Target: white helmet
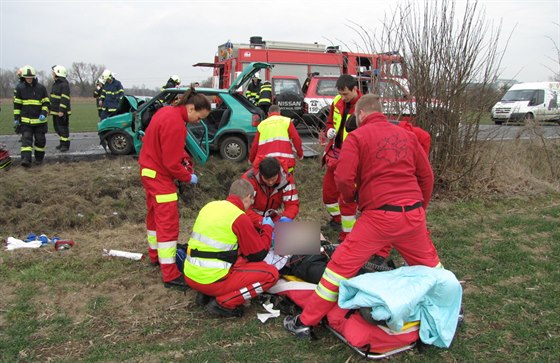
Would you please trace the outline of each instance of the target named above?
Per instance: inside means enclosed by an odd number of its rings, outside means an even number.
[[[35,68],[29,65],[25,65],[25,66],[21,68],[21,77],[28,78],[35,78],[36,76],[36,72]]]
[[[105,82],[105,79],[104,81],[103,77],[100,76],[97,80],[97,83],[102,84],[106,83]]]
[[[173,75],[169,78],[177,84],[180,84],[181,82],[181,80],[179,76],[177,75]]]
[[[53,73],[58,77],[67,77],[67,71],[65,67],[61,65],[56,65],[52,67],[52,69]]]
[[[108,79],[114,78],[112,77],[114,76],[113,74],[110,70],[106,69],[107,70],[104,70],[101,76],[101,77],[105,83]]]

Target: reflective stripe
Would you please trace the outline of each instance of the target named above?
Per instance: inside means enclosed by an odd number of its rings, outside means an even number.
[[[157,242],[158,249],[176,248],[177,244],[177,241],[171,241],[167,242]]]
[[[23,147],[23,145],[20,149],[21,152],[25,152],[28,151],[30,152],[34,149],[31,146],[27,147]]]
[[[348,279],[334,272],[328,268],[326,268],[324,274],[322,275],[322,279],[324,279],[336,286],[339,286],[341,280],[347,280]]]
[[[45,151],[45,147],[40,147],[34,146],[35,151],[45,152],[43,151]]]
[[[298,194],[292,194],[294,195],[284,196],[283,195],[282,200],[285,201],[294,201],[299,200]]]
[[[247,288],[243,288],[239,290],[245,300],[250,300],[251,298],[251,294],[249,293]]]
[[[70,141],[70,138],[62,137],[61,135],[60,140],[61,141]]]
[[[319,297],[320,297],[325,300],[332,302],[336,302],[338,298],[338,293],[332,291],[323,286],[320,282],[315,291]]]
[[[296,189],[294,184],[291,184],[287,185],[284,189],[283,188],[284,192],[291,191]]]
[[[153,179],[154,178],[156,177],[157,173],[156,171],[151,169],[145,168],[144,167],[141,171],[141,176],[145,176]]]
[[[256,283],[254,283],[253,286],[257,294],[261,294],[265,291],[262,289],[262,285],[258,282]]]
[[[389,335],[400,335],[409,333],[414,331],[418,331],[419,330],[420,322],[418,321],[414,321],[412,322],[408,322],[404,324],[402,329],[399,331],[395,331],[381,324],[376,326]]]
[[[159,203],[164,203],[176,201],[178,200],[178,196],[176,192],[174,192],[174,193],[158,195],[156,195],[156,202]]]
[[[296,157],[292,154],[277,152],[273,152],[275,153],[269,153],[265,155],[268,157],[279,157],[290,158],[294,158]]]
[[[188,255],[187,254],[186,259],[190,264],[200,267],[209,268],[215,268],[219,269],[228,270],[230,269],[232,264],[221,260],[211,259],[201,259],[193,257],[192,257]]]
[[[148,230],[147,233],[147,239],[149,246],[150,249],[157,249],[157,242],[156,231],[150,230]]]
[[[265,140],[259,140],[259,145],[263,145],[271,142],[278,141],[290,141],[290,138],[288,137],[277,136],[279,137],[275,137],[269,138]]]
[[[42,101],[41,100],[29,99],[25,99],[27,100],[22,100],[22,105],[33,105],[40,106],[42,105]]]
[[[230,251],[236,249],[237,245],[235,244],[223,243],[210,238],[193,231],[191,235],[191,238],[195,239],[205,244],[206,245],[222,251]]]
[[[164,257],[158,256],[158,260],[160,264],[175,264],[176,262],[176,261],[175,257]]]
[[[336,216],[340,215],[340,208],[338,203],[334,203],[332,204],[326,204],[326,206],[328,213],[332,216]]]
[[[55,99],[59,99],[62,97],[59,95],[53,94],[52,93],[50,97]]]
[[[353,228],[356,222],[356,220],[355,216],[346,216],[342,215],[341,218],[341,223],[342,231],[345,232],[350,232]]]

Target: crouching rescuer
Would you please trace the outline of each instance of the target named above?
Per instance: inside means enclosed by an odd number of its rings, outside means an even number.
[[[189,241],[184,266],[185,280],[189,286],[199,292],[196,301],[198,305],[205,305],[210,314],[226,317],[241,317],[244,311],[243,304],[253,298],[266,291],[275,284],[279,276],[277,268],[263,261],[271,247],[273,222],[269,216],[263,219],[260,235],[255,229],[251,220],[244,212],[253,204],[255,194],[252,184],[243,178],[233,182],[226,200],[210,202],[202,208],[194,224],[192,234]]]
[[[177,105],[161,108],[153,117],[143,139],[143,146],[140,153],[139,159],[141,178],[146,194],[147,214],[146,218],[147,238],[149,247],[148,254],[153,265],[159,265],[162,273],[165,287],[187,288],[182,274],[178,269],[176,263],[176,255],[179,232],[179,221],[178,198],[175,180],[193,184],[198,183],[198,177],[192,173],[192,169],[185,167],[185,152],[184,148],[187,135],[186,122],[198,122],[209,115],[211,106],[205,95],[197,94],[191,89],[184,93]]]

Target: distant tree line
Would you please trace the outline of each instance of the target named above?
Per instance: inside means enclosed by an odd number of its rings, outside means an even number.
[[[96,82],[106,66],[97,64],[81,62],[74,62],[68,69],[68,78],[71,88],[71,93],[73,97],[92,97]],[[13,69],[6,69],[0,68],[0,97],[4,98],[13,96],[13,91],[16,85],[19,81],[16,75],[17,69],[15,66]],[[125,84],[125,89],[125,93],[142,96],[154,96],[161,90],[160,87],[152,88],[147,88],[144,86],[134,86],[127,89]],[[37,76],[40,82],[50,90],[54,81],[50,71],[37,70]]]

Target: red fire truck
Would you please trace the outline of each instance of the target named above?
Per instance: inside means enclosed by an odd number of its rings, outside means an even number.
[[[260,37],[251,37],[249,44],[241,44],[227,42],[219,46],[213,63],[198,63],[193,66],[213,67],[213,88],[229,88],[230,82],[234,79],[252,62],[265,62],[273,65],[273,68],[263,71],[260,75],[261,79],[271,80],[273,90],[273,102],[281,107],[282,113],[297,120],[304,120],[306,124],[315,124],[316,116],[304,112],[304,95],[301,86],[314,75],[329,76],[338,76],[342,74],[348,74],[358,76],[367,74],[376,78],[394,78],[406,81],[406,72],[402,56],[395,52],[370,54],[342,51],[339,46],[327,46],[316,43],[304,43],[269,41],[265,41]]]

